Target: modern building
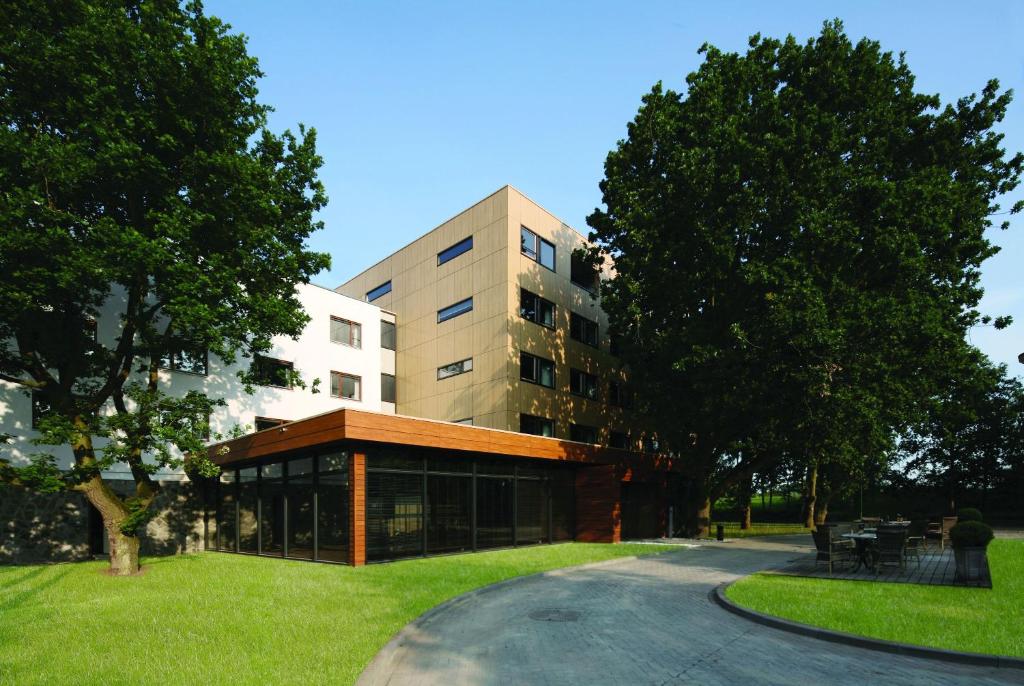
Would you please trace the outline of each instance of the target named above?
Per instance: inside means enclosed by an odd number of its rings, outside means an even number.
[[[584,236],[510,186],[505,186],[337,288],[340,293],[376,304],[396,314],[399,339],[397,413],[624,448],[638,447],[642,432],[628,409],[630,398],[626,374],[611,350],[607,318],[599,306],[598,279],[609,278],[609,266],[599,275],[576,254],[588,244]]]

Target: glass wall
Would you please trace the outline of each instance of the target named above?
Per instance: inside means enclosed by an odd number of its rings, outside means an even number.
[[[320,455],[318,459],[317,508],[318,550],[317,559],[338,562],[346,562],[348,555],[349,521],[348,492],[348,465],[347,454],[343,452]]]
[[[255,466],[239,470],[238,475],[239,486],[238,505],[239,552],[258,553],[258,471]]]
[[[236,472],[232,471],[221,475],[220,482],[217,527],[217,537],[219,549],[232,552],[236,550],[237,516],[237,493]]]
[[[308,457],[289,461],[287,467],[288,546],[286,556],[295,558],[314,559],[314,458]]]
[[[260,468],[260,480],[259,484],[260,502],[260,554],[282,556],[283,550],[285,519],[286,514],[285,507],[283,463],[278,462],[264,465]]]

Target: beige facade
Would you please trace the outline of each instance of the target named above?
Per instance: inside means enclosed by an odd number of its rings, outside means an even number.
[[[572,251],[585,245],[585,237],[510,186],[504,187],[337,288],[338,292],[365,300],[368,292],[390,281],[391,291],[372,300],[373,304],[398,315],[397,410],[399,414],[451,421],[470,420],[477,426],[519,431],[522,414],[553,420],[555,437],[571,438],[573,425],[597,430],[598,442],[609,443],[610,431],[630,432],[630,419],[611,401],[610,383],[623,380],[619,363],[609,352],[607,319],[594,295],[570,281]],[[554,362],[554,389],[521,380],[521,351]],[[554,303],[554,326],[550,328],[521,317],[521,288]],[[554,246],[554,271],[523,252],[521,234],[523,226]],[[571,311],[597,323],[600,339],[597,348],[569,337]],[[595,400],[571,392],[572,368],[597,377],[597,396]],[[471,236],[473,248],[439,265],[439,253]],[[472,297],[472,310],[439,323],[439,311]],[[473,370],[439,379],[438,368],[471,358]]]

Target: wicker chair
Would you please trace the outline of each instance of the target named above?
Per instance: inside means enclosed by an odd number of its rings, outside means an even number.
[[[949,531],[957,524],[958,518],[954,516],[952,517],[943,517],[941,523],[937,522],[930,522],[925,533],[926,542],[932,540],[936,540],[939,542],[940,550],[944,550],[945,546],[949,541]]]
[[[906,566],[907,528],[902,526],[896,527],[879,527],[877,531],[877,558],[875,570],[877,575],[883,565],[890,564],[897,565],[902,571]]]
[[[829,526],[820,526],[812,533],[817,551],[816,562],[826,562],[830,576],[832,573],[834,564],[838,562],[845,562],[852,563],[855,559],[855,550],[853,541],[841,538],[839,534],[834,531],[835,527]]]

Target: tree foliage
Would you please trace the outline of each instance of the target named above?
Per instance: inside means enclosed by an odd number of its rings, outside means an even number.
[[[695,485],[695,512],[742,474],[763,469],[787,452],[809,463],[878,451],[951,374],[949,360],[962,348],[965,331],[979,320],[979,266],[997,250],[984,236],[999,195],[1017,186],[1023,157],[1005,155],[993,126],[1003,118],[1011,96],[991,81],[976,95],[942,107],[938,96],[917,93],[909,65],[868,39],[852,43],[836,20],[806,43],[753,36],[743,56],[703,45],[704,63],[688,77],[685,95],[656,86],[646,95],[625,139],[608,155],[601,187],[605,207],[589,216],[596,259],[611,256],[617,276],[603,285],[602,302],[652,416],[675,451],[683,455]],[[773,449],[752,451],[733,465],[726,460],[740,445],[770,435]]]
[[[14,0],[0,17],[0,284],[0,377],[35,393],[45,411],[43,442],[73,446],[75,460],[66,484],[83,491],[103,515],[108,531],[133,536],[158,486],[149,477],[158,466],[178,466],[180,452],[198,449],[215,400],[197,392],[175,399],[162,392],[158,367],[173,355],[216,355],[223,361],[268,349],[273,335],[297,336],[307,321],[293,288],[330,264],[327,256],[307,249],[307,237],[320,227],[313,214],[326,203],[313,129],[275,135],[266,129],[267,106],[257,101],[258,63],[246,50],[246,40],[216,18],[205,15],[199,2],[82,0],[54,3],[37,0]],[[128,463],[137,484],[135,497],[122,501],[102,481],[102,472],[115,462]],[[102,311],[117,312],[116,331],[95,328]],[[102,452],[95,449],[94,437],[107,439]]]

